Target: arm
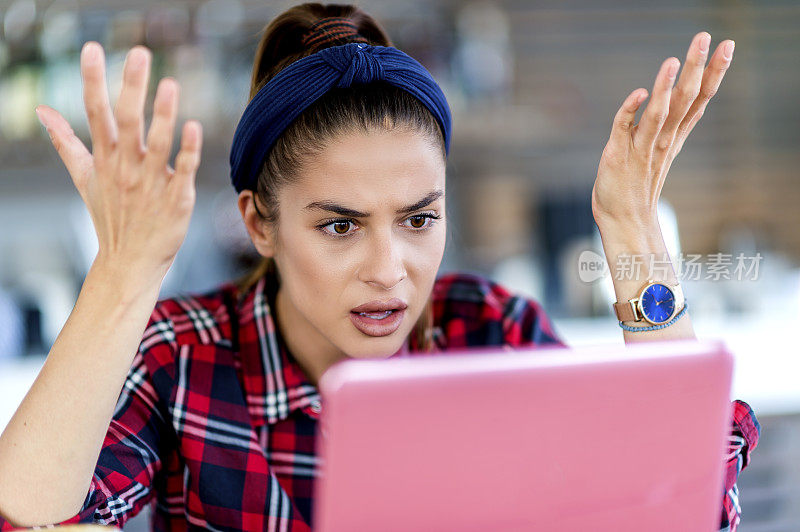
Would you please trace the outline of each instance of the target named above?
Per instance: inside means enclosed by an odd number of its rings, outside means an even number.
[[[56,522],[74,515],[83,506],[120,391],[157,298],[161,282],[185,236],[194,202],[194,176],[199,163],[200,135],[199,123],[185,124],[175,171],[167,165],[177,110],[177,84],[172,80],[162,80],[157,91],[153,119],[145,146],[143,137],[143,114],[151,54],[140,46],[128,54],[123,74],[123,86],[113,115],[108,104],[102,49],[97,43],[87,43],[81,54],[84,97],[92,138],[93,154],[89,152],[60,114],[44,105],[36,109],[75,185],[90,212],[99,241],[99,252],[86,278],[73,311],[51,349],[44,366],[0,438],[0,514],[12,523],[28,526]]]
[[[741,519],[741,510],[738,499],[738,488],[736,484],[740,473],[750,462],[752,452],[757,446],[761,431],[760,425],[752,409],[745,401],[735,400],[732,406],[732,430],[728,440],[728,448],[725,460],[724,488],[720,524],[720,532],[735,532]]]
[[[636,296],[646,280],[653,279],[673,286],[678,280],[669,262],[669,257],[658,222],[656,207],[667,172],[688,135],[702,116],[708,102],[716,93],[732,59],[734,43],[726,40],[718,46],[706,68],[705,64],[711,37],[704,32],[695,36],[688,52],[686,64],[676,87],[672,91],[679,64],[676,58],[667,59],[663,64],[654,85],[652,98],[639,123],[634,125],[635,114],[647,94],[639,89],[630,94],[616,115],[610,138],[604,150],[592,194],[593,215],[599,228],[618,303]],[[751,409],[743,401],[734,401],[732,425],[729,442],[720,526],[721,531],[734,532],[741,518],[736,482],[740,471],[749,463],[750,453],[757,444],[760,428]],[[669,327],[653,331],[623,332],[625,342],[696,338],[688,312]],[[640,256],[640,276],[622,276],[618,259],[623,256]],[[669,267],[651,269],[653,260]]]
[[[59,521],[75,513],[84,500],[115,404],[158,292],[158,286],[141,287],[137,294],[124,288],[110,272],[95,264],[88,274],[75,307],[54,344],[39,374],[0,438],[0,514],[19,525],[33,526],[40,523]]]
[[[735,400],[732,404],[731,430],[728,439],[727,453],[724,458],[725,462],[723,493],[720,507],[721,511],[719,532],[735,532],[742,516],[738,498],[738,488],[736,484],[739,474],[750,463],[751,453],[757,446],[761,429],[754,412],[748,404],[740,400]],[[567,347],[555,332],[549,319],[539,303],[529,298],[518,296],[510,298],[504,309],[504,344],[512,348],[536,346],[555,347]]]
[[[611,272],[617,301],[622,302],[637,296],[645,281],[652,279],[672,284],[678,281],[671,267],[651,269],[651,258],[661,262],[669,259],[657,218],[657,204],[668,170],[688,135],[702,116],[709,100],[715,94],[732,59],[733,41],[722,41],[705,67],[711,36],[704,32],[696,35],[688,51],[686,63],[674,91],[673,86],[680,63],[675,57],[664,61],[655,81],[651,99],[638,124],[634,125],[635,115],[648,91],[639,88],[629,95],[616,115],[609,140],[603,152],[592,194],[593,215],[600,232],[606,259]],[[671,326],[658,330],[633,332],[623,331],[625,342],[696,338],[688,311]],[[641,257],[641,270],[638,276],[619,275],[618,260],[623,254]]]
[[[171,445],[174,439],[166,409],[160,398],[169,391],[165,389],[157,390],[151,374],[167,372],[167,379],[159,379],[163,383],[171,383],[174,369],[171,363],[175,352],[174,333],[169,319],[157,307],[150,318],[121,389],[110,423],[100,439],[102,444],[98,457],[89,457],[94,460],[89,476],[90,481],[74,490],[81,490],[81,501],[70,518],[63,519],[56,517],[52,522],[59,525],[75,523],[97,523],[122,527],[127,520],[136,515],[153,496],[152,485],[164,462],[168,462],[169,452],[175,452]],[[0,530],[14,530],[12,522],[0,517]],[[87,389],[97,389],[97,382],[85,382]],[[87,452],[85,441],[83,447],[76,446],[80,451]],[[59,467],[69,464],[65,457]],[[45,495],[41,500],[50,501]]]

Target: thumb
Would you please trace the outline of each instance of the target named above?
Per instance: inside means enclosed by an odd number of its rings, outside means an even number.
[[[647,96],[647,89],[637,89],[630,93],[621,106],[614,117],[612,130],[610,140],[615,143],[620,147],[627,148],[631,137],[631,131],[634,125],[635,117],[636,113],[642,102]]]
[[[93,157],[64,118],[55,110],[45,105],[38,105],[35,111],[40,121],[45,128],[59,156],[66,167],[78,191],[82,193],[85,189],[87,180],[93,165]]]

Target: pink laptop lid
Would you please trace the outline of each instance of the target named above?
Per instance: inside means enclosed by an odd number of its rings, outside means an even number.
[[[330,368],[319,381],[323,404],[317,442],[322,471],[315,485],[314,528],[322,532],[375,530],[388,531],[585,530],[710,532],[718,529],[723,492],[723,466],[731,413],[730,394],[733,360],[720,341],[673,341],[570,349],[475,349],[398,359],[346,360]]]

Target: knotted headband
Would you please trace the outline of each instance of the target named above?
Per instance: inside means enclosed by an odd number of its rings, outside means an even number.
[[[445,152],[449,153],[451,130],[451,113],[444,94],[429,72],[418,62],[397,48],[371,45],[362,43],[349,43],[342,45],[325,48],[292,63],[283,69],[265,84],[247,105],[235,131],[230,157],[232,183],[237,192],[244,190],[255,190],[258,175],[269,151],[286,127],[307,108],[331,89],[382,81],[406,91],[422,102],[432,113],[441,127],[445,144]]]

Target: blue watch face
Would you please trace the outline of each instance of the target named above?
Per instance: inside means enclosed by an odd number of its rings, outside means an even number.
[[[653,284],[646,289],[641,298],[641,308],[646,319],[654,323],[659,324],[667,321],[673,313],[675,306],[675,297],[671,290],[666,286],[662,284]]]

